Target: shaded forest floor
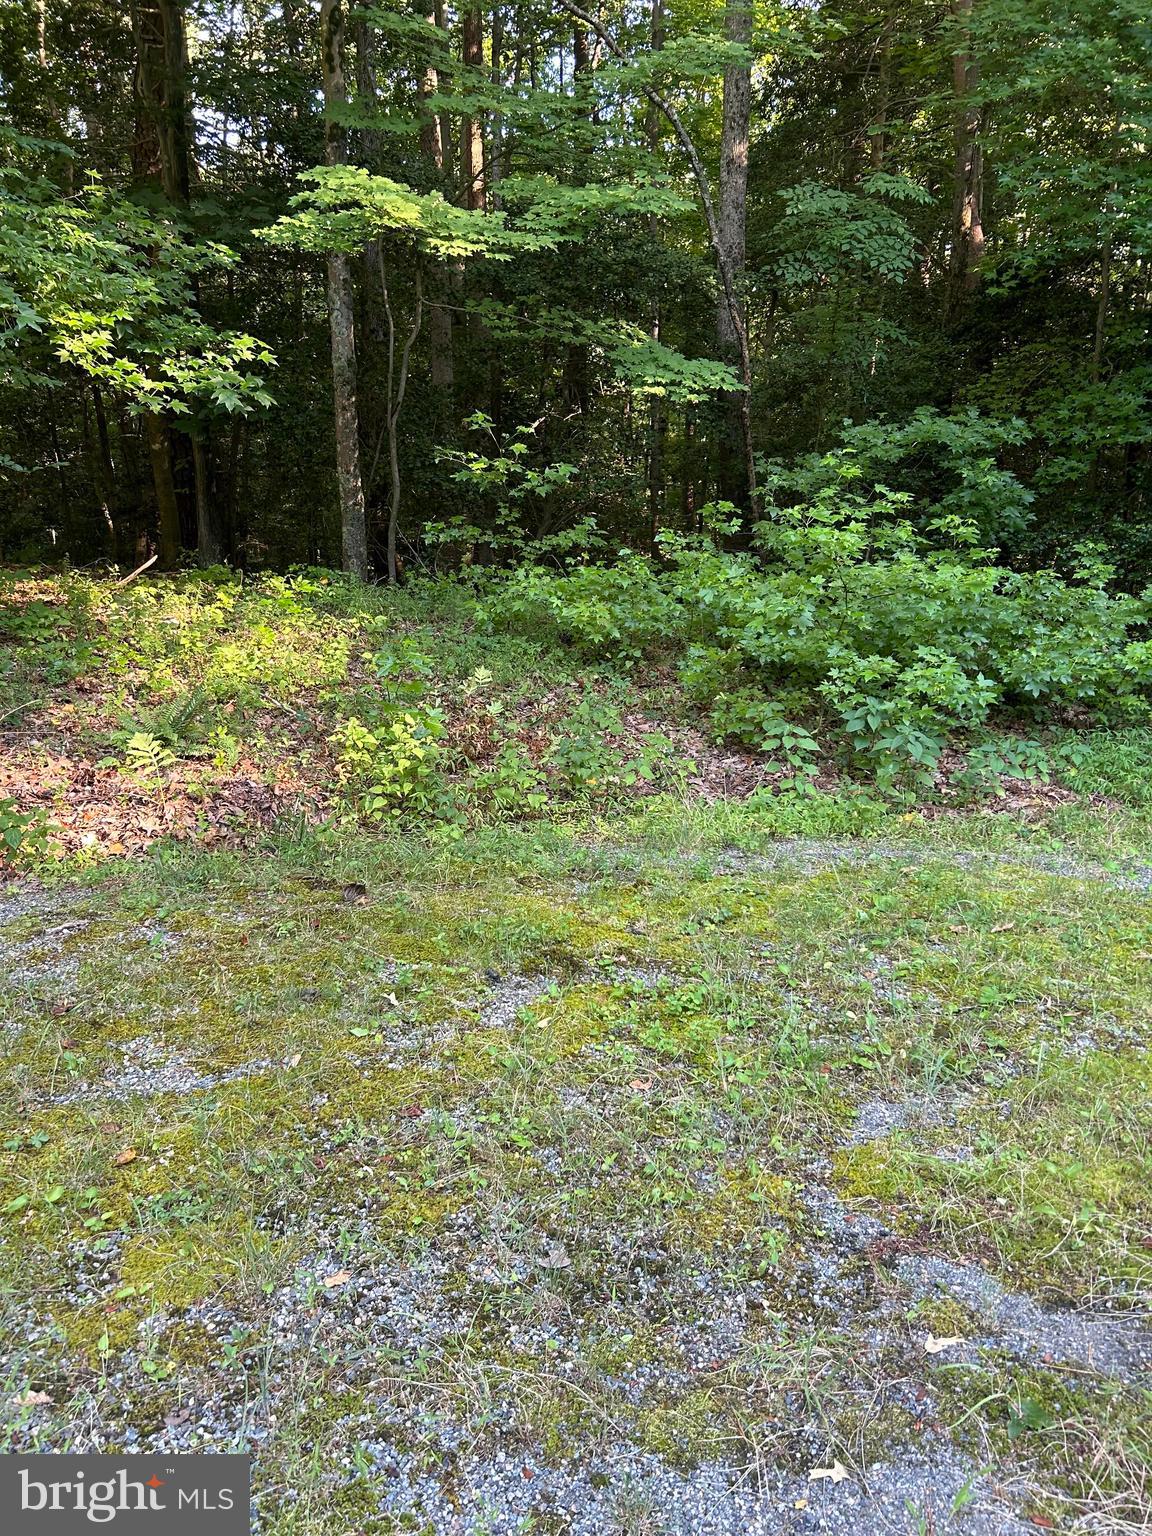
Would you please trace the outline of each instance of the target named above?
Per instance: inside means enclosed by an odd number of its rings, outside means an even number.
[[[991,807],[887,806],[848,791],[797,797],[719,793],[722,773],[772,779],[768,765],[704,745],[686,770],[694,726],[662,683],[644,690],[470,631],[405,615],[404,686],[434,676],[449,719],[442,779],[474,786],[461,814],[428,779],[430,834],[408,805],[373,832],[344,822],[331,723],[347,694],[396,686],[364,661],[360,617],[263,613],[238,639],[226,614],[210,620],[173,591],[63,606],[48,589],[11,652],[5,758],[10,825],[28,867],[0,890],[4,1094],[0,1135],[0,1447],[255,1450],[258,1527],[267,1532],[540,1532],[667,1536],[808,1532],[1143,1531],[1149,1502],[1152,1260],[1151,864],[1130,744],[1103,743],[1098,761],[1128,765],[1106,800],[1025,784]],[[506,807],[482,775],[507,744],[506,717],[545,777]],[[600,760],[590,690],[621,722]],[[87,768],[36,788],[35,754]],[[472,720],[492,733],[493,753],[456,751]],[[251,786],[234,813],[215,815],[221,782]],[[195,687],[204,695],[183,725],[166,711]],[[165,808],[188,802],[190,822],[173,827]]]

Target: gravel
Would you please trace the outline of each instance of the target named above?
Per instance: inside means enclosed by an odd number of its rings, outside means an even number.
[[[1083,1367],[1097,1375],[1131,1383],[1147,1378],[1152,1370],[1152,1333],[1129,1318],[1045,1307],[1028,1296],[1009,1291],[978,1266],[954,1263],[939,1257],[918,1255],[901,1258],[896,1267],[898,1276],[918,1298],[946,1293],[969,1309],[989,1331],[997,1346],[1019,1357]]]

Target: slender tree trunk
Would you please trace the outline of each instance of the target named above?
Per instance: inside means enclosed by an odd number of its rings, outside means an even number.
[[[666,474],[666,446],[668,426],[667,410],[663,398],[654,394],[649,403],[647,481],[650,521],[650,535],[653,546],[663,521]],[[645,127],[648,151],[655,161],[660,152],[662,114],[650,100],[647,105]],[[665,42],[665,23],[664,0],[651,0],[651,48],[654,53],[662,49]],[[653,298],[649,333],[654,341],[659,341],[662,319],[659,298]],[[661,242],[660,220],[655,213],[649,216],[649,238],[654,246]]]
[[[959,30],[956,52],[953,56],[954,140],[952,237],[949,266],[948,309],[951,314],[960,306],[964,294],[978,284],[985,243],[982,214],[983,186],[982,148],[980,144],[981,112],[972,98],[980,79],[980,66],[970,53],[971,18],[974,0],[953,0],[953,11]]]
[[[492,113],[489,128],[489,140],[487,156],[487,182],[493,209],[501,207],[498,185],[505,173],[503,161],[504,115],[498,110]],[[503,83],[504,21],[503,12],[498,0],[493,6],[491,32],[491,61],[490,76],[493,86],[499,90]]]
[[[174,483],[170,437],[164,423],[156,413],[148,411],[144,416],[157,507],[159,531],[158,555],[161,568],[172,569],[178,564],[182,545],[180,513]]]
[[[111,543],[111,551],[114,558],[119,558],[122,535],[120,526],[118,489],[105,408],[99,385],[93,381],[91,388],[93,412],[96,429],[95,459],[96,463],[96,477],[99,488],[102,514]]]
[[[336,251],[327,257],[327,289],[332,363],[338,491],[340,507],[343,569],[365,581],[369,575],[366,510],[360,463],[353,291],[349,257]],[[325,137],[325,162],[331,166],[342,164],[346,158],[345,131],[335,120],[335,109],[347,101],[343,54],[344,13],[342,0],[321,0],[322,77],[326,114]]]
[[[192,437],[192,448],[195,472],[197,528],[197,551],[199,562],[204,566],[219,564],[222,556],[220,536],[213,513],[213,504],[209,449],[202,433],[195,433]]]
[[[424,66],[421,82],[421,101],[422,105],[420,135],[421,152],[434,164],[438,172],[443,172],[444,165],[442,120],[438,112],[428,109],[424,104],[428,99],[437,95],[439,90],[439,71],[434,63],[430,62]],[[424,17],[430,27],[443,27],[443,5],[428,6]]]
[[[440,392],[444,405],[450,405],[455,381],[451,311],[445,305],[432,303],[429,307],[429,331],[431,378],[432,386]],[[433,163],[442,181],[445,174],[445,124],[439,113],[427,112],[421,127],[421,149]],[[439,72],[431,63],[425,69],[422,84],[422,96],[427,97],[439,91]],[[444,29],[443,3],[439,0],[426,14],[429,25]]]
[[[870,148],[870,169],[883,170],[887,146],[887,135],[886,126],[890,106],[892,50],[894,31],[894,17],[890,14],[885,18],[881,35],[878,77],[878,96],[873,128],[869,136]]]
[[[724,75],[718,218],[719,238],[726,262],[737,290],[737,301],[741,314],[743,309],[738,286],[743,277],[746,255],[747,188],[751,95],[751,70],[748,61],[730,63]],[[751,41],[751,0],[725,0],[725,41],[748,49]],[[722,297],[717,314],[717,333],[723,349],[735,351],[737,340],[733,308]]]
[[[465,206],[474,210],[484,210],[486,203],[485,162],[482,118],[477,114],[463,119],[461,143],[462,174],[464,185]],[[484,65],[482,11],[478,5],[472,5],[462,14],[462,61],[474,70],[481,71]]]
[[[748,61],[735,61],[726,68],[724,76],[718,212],[719,236],[735,293],[734,305],[723,292],[717,307],[717,336],[720,355],[730,361],[738,361],[739,343],[736,326],[744,320],[742,285],[746,262],[747,189],[751,98],[751,69]],[[739,505],[748,497],[747,466],[741,447],[743,435],[743,395],[737,393],[724,398],[717,483],[720,498]],[[749,49],[751,40],[751,0],[725,0],[725,34],[727,42]]]
[[[377,90],[374,59],[374,34],[366,19],[359,15],[355,22],[355,48],[356,84],[358,103],[361,109],[374,112],[377,106]],[[371,168],[379,154],[379,134],[372,128],[361,128],[358,134],[361,159]]]
[[[418,260],[414,272],[414,290],[412,319],[400,354],[398,374],[396,370],[396,327],[382,251],[378,251],[380,284],[387,320],[388,339],[385,425],[389,458],[390,496],[386,539],[388,576],[390,584],[395,584],[398,576],[397,544],[402,491],[398,428],[406,392],[412,350],[421,329],[423,310],[423,270]]]
[[[582,417],[587,415],[589,408],[589,348],[586,342],[574,342],[567,345],[562,384],[565,409],[570,413],[577,413]],[[579,105],[580,116],[587,122],[591,122],[592,91],[590,78],[591,66],[588,29],[575,18],[573,24],[573,71],[572,80],[573,94]],[[579,160],[573,173],[573,181],[579,185],[587,180]]]
[[[132,22],[135,45],[134,77],[135,125],[132,152],[133,177],[136,184],[157,186],[171,203],[188,207],[192,176],[192,122],[186,86],[188,61],[183,0],[132,0]],[[201,503],[207,505],[207,462],[184,433],[156,413],[149,413],[146,424],[156,500],[160,520],[159,563],[164,569],[177,565],[183,542],[181,528],[183,521],[191,527],[193,506],[198,527]],[[177,478],[176,463],[192,466],[193,501],[189,500],[184,474]],[[181,498],[188,516],[181,517]]]
[[[741,379],[744,391],[740,409],[741,431],[747,475],[748,497],[753,516],[759,516],[761,505],[757,482],[751,423],[751,361],[746,327],[733,272],[722,240],[710,181],[699,152],[674,103],[650,82],[640,81],[639,90],[657,108],[668,123],[689,164],[706,223],[709,241],[717,267],[737,344]],[[560,0],[565,9],[595,32],[608,52],[622,62],[628,62],[628,56],[598,17],[594,17],[571,0]]]

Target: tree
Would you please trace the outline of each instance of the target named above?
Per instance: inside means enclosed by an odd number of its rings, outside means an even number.
[[[331,349],[338,491],[339,495],[343,569],[363,580],[369,579],[366,508],[360,461],[356,345],[350,250],[344,246],[327,252],[327,288]],[[331,168],[344,166],[346,159],[346,132],[339,113],[347,103],[344,61],[344,9],[342,0],[322,0],[321,13],[322,74],[325,109],[325,163]]]
[[[739,356],[740,336],[737,331],[737,318],[746,331],[747,324],[743,293],[746,252],[747,191],[751,98],[751,0],[725,0],[725,39],[735,50],[724,71],[718,210],[717,216],[719,239],[730,274],[735,302],[730,305],[723,294],[717,308],[718,345],[721,357]],[[728,430],[720,439],[722,462],[719,480],[724,499],[739,503],[745,500],[755,479],[749,481],[747,463],[741,464],[741,394],[736,394],[725,401]],[[745,394],[750,394],[751,380],[745,381]]]
[[[295,212],[279,220],[263,237],[281,247],[325,253],[330,269],[334,260],[370,245],[376,249],[387,320],[386,402],[384,436],[387,444],[391,490],[386,538],[388,580],[397,581],[397,546],[402,490],[398,437],[399,423],[407,391],[412,350],[422,326],[425,263],[430,260],[460,262],[470,257],[504,262],[517,252],[545,249],[563,236],[558,223],[519,230],[510,227],[504,215],[454,207],[438,193],[422,194],[387,178],[375,177],[362,168],[333,165],[304,175],[311,188],[291,200]],[[413,297],[408,328],[402,338],[390,294],[386,244],[413,272]]]

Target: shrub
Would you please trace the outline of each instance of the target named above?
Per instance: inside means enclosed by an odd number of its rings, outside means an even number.
[[[48,833],[43,820],[34,812],[23,812],[11,797],[0,796],[0,868],[7,866],[17,868],[32,861],[44,851]]]
[[[626,662],[636,661],[647,649],[680,625],[682,614],[679,602],[662,584],[650,561],[636,554],[624,551],[613,566],[584,566],[565,574],[534,567],[519,568],[493,593],[482,609],[489,621],[539,638],[568,642],[585,654]]]
[[[557,574],[541,570],[519,573],[487,601],[492,620],[551,633],[588,651],[607,647],[632,658],[657,645],[677,644],[684,652],[682,675],[692,695],[708,705],[713,727],[802,771],[815,754],[811,723],[818,719],[831,728],[848,756],[887,784],[930,778],[951,733],[961,731],[978,744],[995,710],[1008,708],[1050,720],[1068,706],[1088,706],[1104,716],[1130,713],[1152,678],[1152,644],[1133,635],[1152,614],[1152,599],[1113,592],[1110,569],[1087,552],[1073,581],[1049,571],[1017,572],[992,564],[972,524],[950,511],[917,526],[907,518],[908,494],[861,486],[859,466],[849,455],[803,506],[779,509],[759,527],[754,551],[733,553],[702,537],[662,539],[663,566],[630,553],[614,567]]]
[[[341,723],[329,739],[336,749],[338,779],[363,820],[378,823],[407,811],[435,819],[444,819],[450,803],[438,762],[444,720],[437,710],[402,711],[384,725],[371,730],[355,716]]]

